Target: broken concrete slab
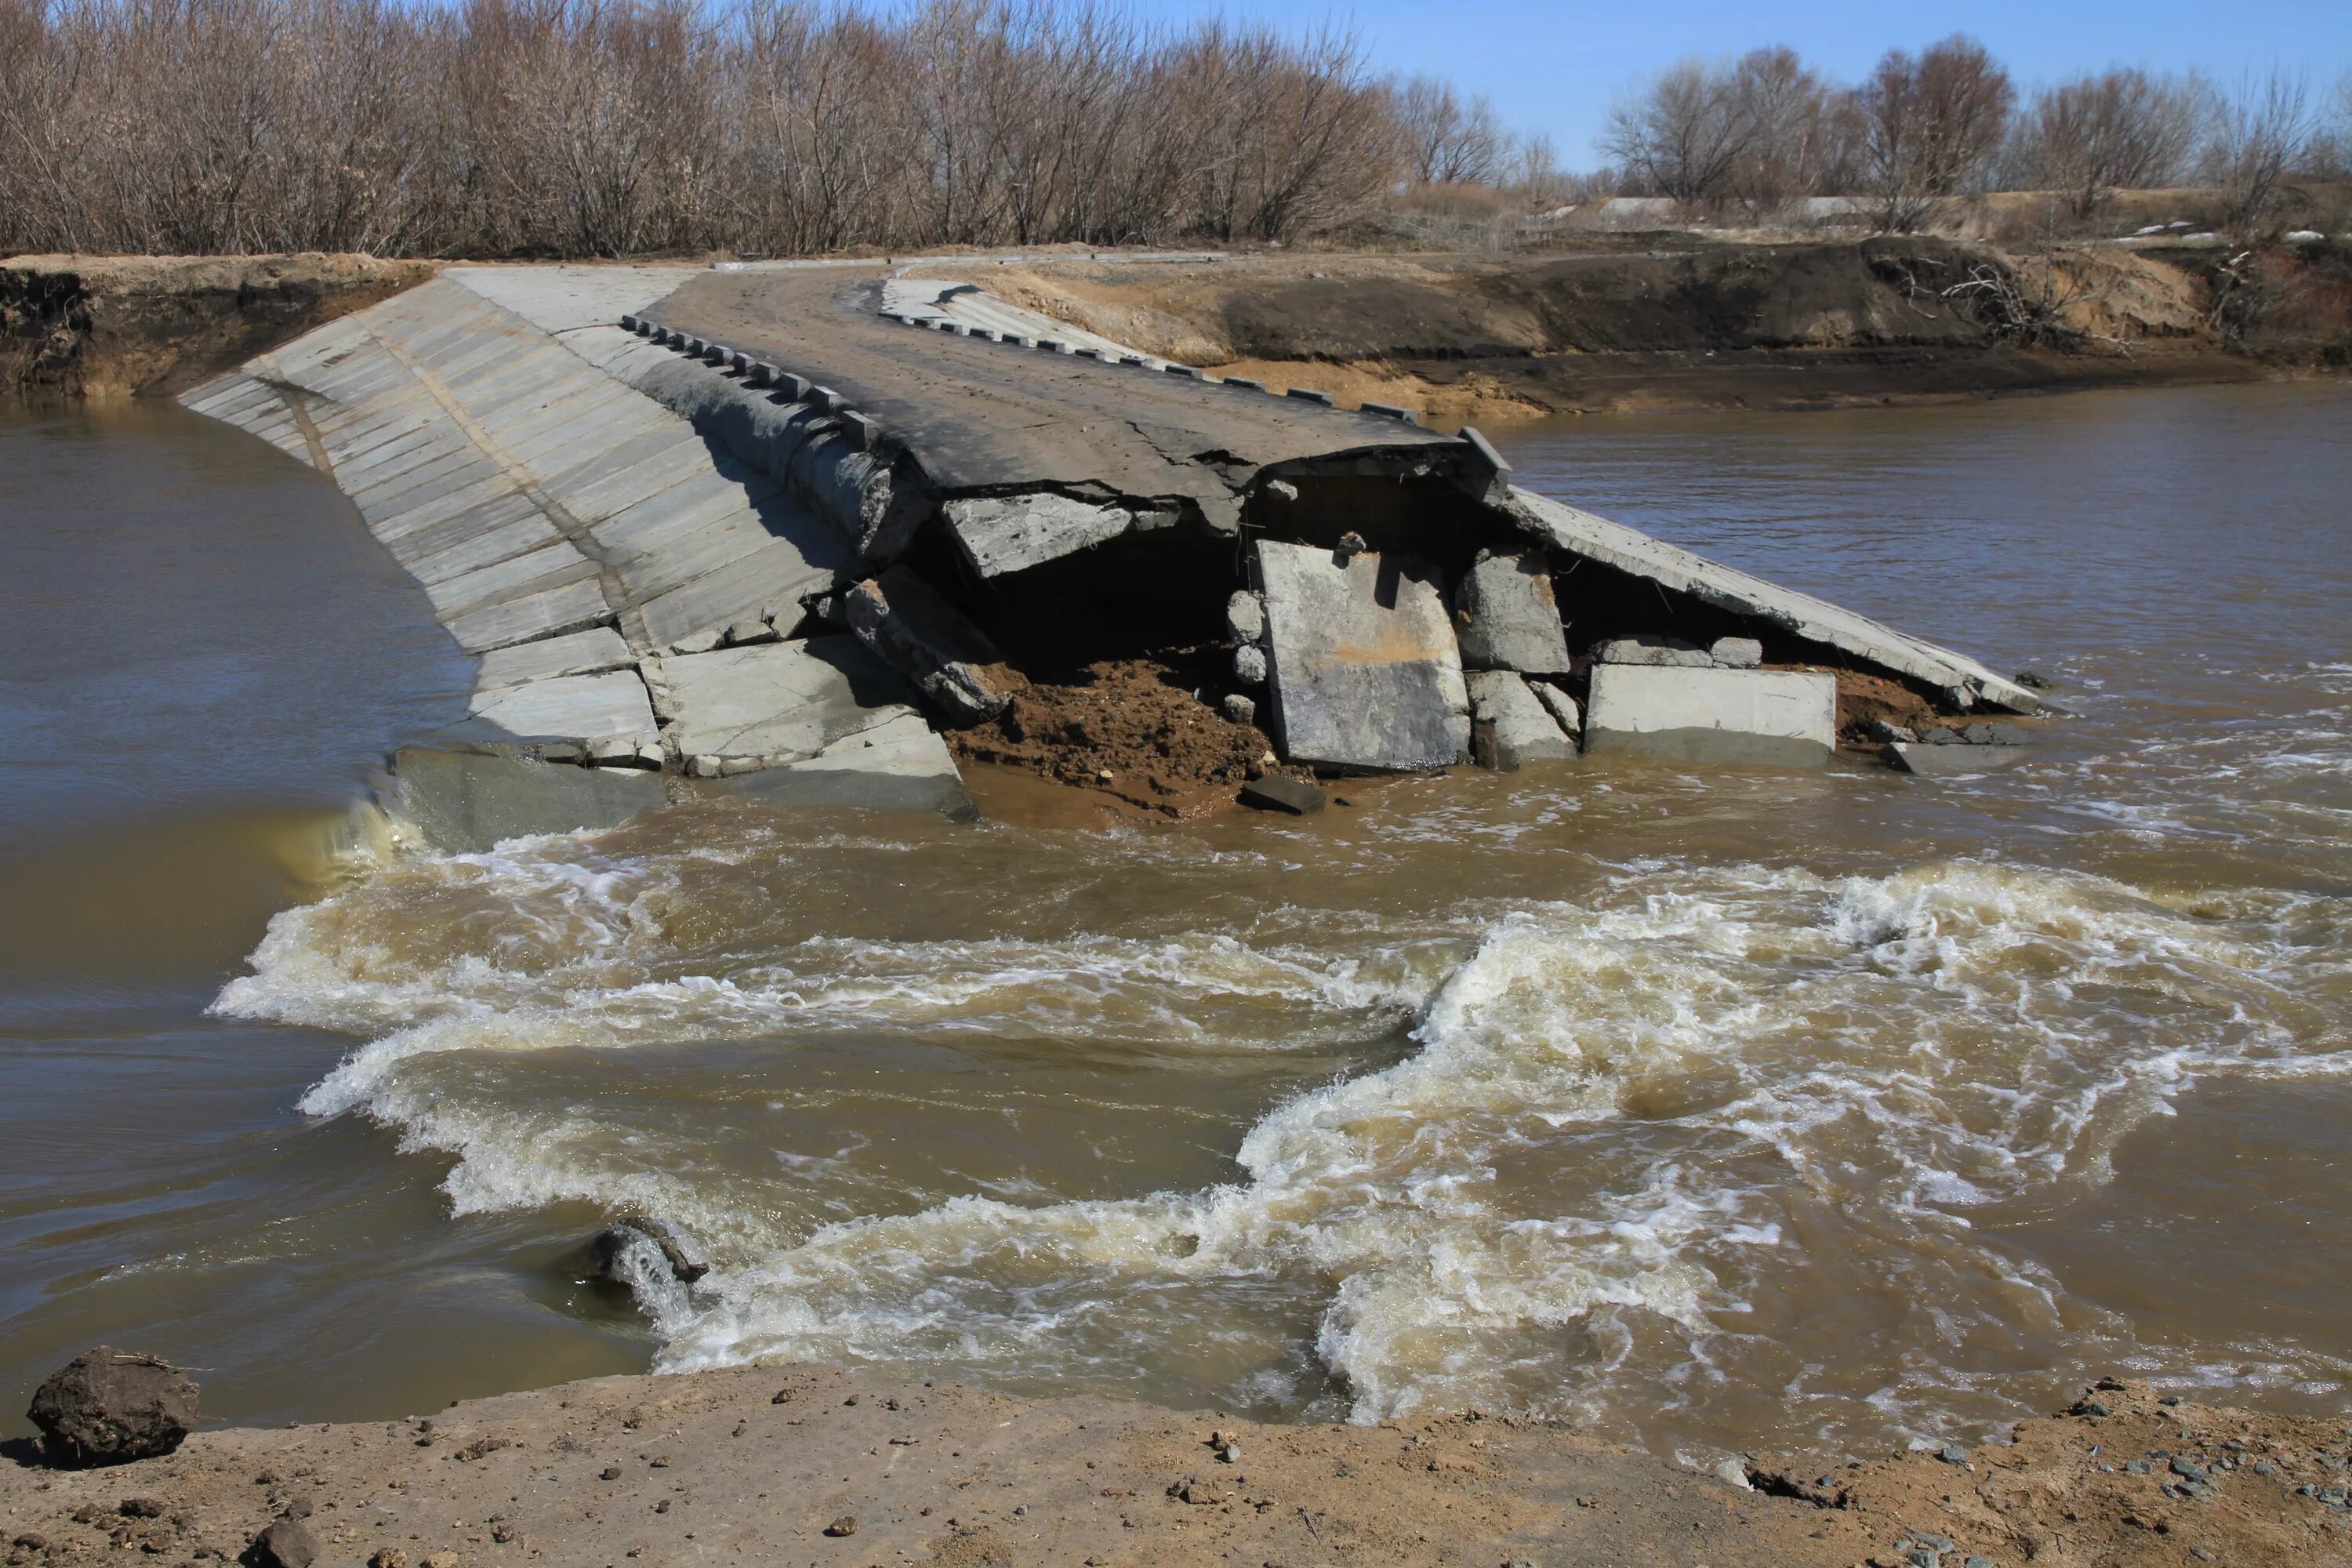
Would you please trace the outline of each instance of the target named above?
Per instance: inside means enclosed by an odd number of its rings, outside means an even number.
[[[1582,736],[1582,712],[1574,698],[1559,687],[1549,682],[1530,681],[1530,688],[1566,735],[1572,739]]]
[[[1271,704],[1287,757],[1330,767],[1410,772],[1451,765],[1466,754],[1470,741],[1469,699],[1438,573],[1427,565],[1396,555],[1368,552],[1348,556],[1304,545],[1259,541],[1255,556],[1265,609]]]
[[[843,609],[852,631],[892,668],[905,675],[956,724],[975,723],[999,714],[1023,684],[991,641],[938,592],[902,565],[855,584],[842,595]]]
[[[1503,509],[1528,534],[1565,554],[1596,562],[1797,638],[1836,648],[1883,672],[1933,687],[1957,708],[1988,704],[2021,712],[2040,712],[2049,705],[2027,689],[1951,650],[1901,634],[1861,614],[1726,567],[1602,517],[1513,486],[1500,496]]]
[[[568,675],[520,682],[477,692],[468,718],[437,733],[436,740],[477,742],[517,741],[564,741],[627,736],[638,744],[652,743],[656,736],[655,719],[644,681],[634,669],[623,668],[601,673]]]
[[[1014,496],[962,498],[948,500],[941,509],[942,521],[970,565],[983,578],[999,577],[1087,550],[1129,532],[1136,525],[1136,514],[1128,508],[1087,501],[1051,491]]]
[[[1561,728],[1548,707],[1517,673],[1508,670],[1478,670],[1466,675],[1473,712],[1472,752],[1479,765],[1498,772],[1514,772],[1529,761],[1574,759],[1578,753],[1577,742]]]
[[[1482,552],[1456,590],[1456,628],[1463,664],[1468,668],[1513,670],[1534,675],[1568,673],[1570,660],[1547,556],[1538,550],[1513,554]]]
[[[408,746],[394,754],[393,777],[380,795],[384,809],[430,846],[453,853],[479,853],[506,839],[525,836],[614,827],[666,802],[665,785],[659,773],[627,768],[593,768],[536,760],[515,752]]]
[[[1920,776],[1944,777],[1971,774],[2013,765],[2031,756],[2031,748],[2013,744],[1925,744],[1895,741],[1881,747],[1880,758],[1896,771]]]
[[[478,691],[562,676],[592,674],[623,668],[635,658],[625,638],[609,626],[491,651],[482,656],[475,676]]]
[[[814,756],[797,762],[721,777],[711,788],[751,798],[799,806],[845,806],[940,811],[952,820],[968,821],[978,816],[952,757],[941,738],[915,711],[902,710],[869,729],[839,739]]]
[[[1635,752],[1688,761],[1788,766],[1823,766],[1835,752],[1836,678],[1817,672],[1745,670],[1610,664],[1593,668],[1584,741],[1591,752]]]
[[[1244,784],[1238,795],[1243,804],[1261,809],[1278,811],[1295,815],[1305,815],[1322,810],[1327,803],[1324,792],[1318,786],[1286,775],[1271,774]]]
[[[1638,634],[1603,641],[1591,651],[1595,664],[1696,668],[1712,668],[1716,662],[1710,653],[1685,640],[1657,634]]]
[[[854,637],[837,635],[793,642],[767,643],[647,660],[649,674],[665,688],[673,719],[667,736],[680,755],[797,761],[815,756],[837,742],[915,711],[908,683]]]

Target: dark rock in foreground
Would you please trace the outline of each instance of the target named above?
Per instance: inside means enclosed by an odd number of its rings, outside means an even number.
[[[159,1358],[98,1346],[75,1358],[44,1383],[34,1395],[27,1415],[43,1432],[50,1462],[74,1468],[121,1463],[169,1454],[191,1433],[197,1420],[199,1387],[177,1369]]]

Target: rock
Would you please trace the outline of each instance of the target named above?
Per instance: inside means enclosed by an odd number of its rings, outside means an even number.
[[[608,1466],[599,1472],[599,1479],[609,1481],[620,1479],[624,1473],[619,1466]]]
[[[709,1268],[692,1258],[668,1226],[658,1219],[644,1218],[613,1223],[598,1233],[589,1243],[591,1278],[609,1284],[629,1285],[628,1258],[633,1248],[642,1246],[657,1252],[668,1272],[680,1282],[692,1284],[706,1275]]]
[[[1469,750],[1469,703],[1452,623],[1434,570],[1406,558],[1362,552],[1347,559],[1304,545],[1261,541],[1255,546],[1266,614],[1266,645],[1273,710],[1286,754],[1294,761],[1386,771],[1413,771],[1453,765]]]
[[[1236,680],[1244,685],[1255,687],[1264,685],[1268,677],[1269,666],[1265,651],[1256,646],[1244,644],[1234,650],[1234,668]]]
[[[1342,535],[1336,546],[1334,552],[1343,564],[1353,556],[1366,552],[1370,547],[1363,535],[1354,531],[1349,531]]]
[[[2024,761],[2031,753],[2026,748],[2011,746],[1976,746],[1930,743],[1925,732],[1917,742],[1892,742],[1881,748],[1881,760],[1897,771],[1919,776],[1949,776],[1979,773]]]
[[[1270,774],[1245,784],[1238,795],[1242,803],[1259,808],[1303,815],[1321,810],[1326,802],[1324,793],[1316,785],[1286,775]]]
[[[1754,668],[1761,666],[1763,659],[1762,643],[1758,639],[1742,637],[1725,637],[1715,642],[1708,650],[1711,658],[1717,667],[1734,668]]]
[[[1681,760],[1787,766],[1824,766],[1835,752],[1835,677],[1825,673],[1727,669],[1616,663],[1594,667],[1584,732],[1586,750],[1637,752]]]
[[[2210,1479],[2210,1473],[2204,1466],[2184,1456],[2175,1458],[2170,1460],[2168,1468],[2173,1474],[2193,1482],[2205,1482]]]
[[[1226,606],[1226,620],[1229,635],[1236,644],[1256,644],[1262,639],[1265,628],[1265,608],[1256,595],[1246,590],[1239,590],[1231,595]]]
[[[117,1512],[124,1517],[151,1519],[163,1517],[168,1507],[163,1500],[151,1497],[132,1497],[122,1500],[117,1506]]]
[[[1482,552],[1457,587],[1455,620],[1462,662],[1465,668],[1512,670],[1526,674],[1565,674],[1571,665],[1550,574],[1549,558],[1539,550],[1514,555]]]
[[[1639,634],[1603,641],[1592,652],[1595,664],[1699,668],[1713,668],[1715,661],[1706,651],[1681,639],[1653,634]]]
[[[1239,693],[1232,693],[1223,698],[1221,706],[1225,717],[1234,723],[1244,726],[1254,726],[1256,721],[1257,704],[1252,697]]]
[[[46,1457],[55,1465],[79,1467],[121,1463],[168,1454],[177,1448],[197,1423],[199,1387],[176,1368],[158,1358],[99,1346],[82,1353],[52,1375],[36,1391],[27,1414],[44,1434]]]
[[[755,646],[782,640],[782,633],[763,619],[745,618],[732,623],[726,627],[721,637],[721,645],[728,647]]]
[[[1937,1450],[1937,1458],[1947,1464],[1966,1468],[1969,1463],[1966,1449],[1956,1443],[1948,1443]]]
[[[1916,732],[1905,726],[1893,723],[1883,718],[1873,718],[1862,726],[1865,738],[1881,742],[1915,742],[1919,738]]]
[[[842,1538],[856,1534],[859,1524],[854,1516],[844,1515],[836,1518],[825,1528],[824,1533],[830,1537]]]
[[[1479,765],[1499,772],[1516,771],[1528,761],[1573,759],[1577,754],[1577,743],[1564,732],[1546,705],[1517,673],[1509,670],[1491,669],[1470,672],[1466,679],[1473,711],[1472,751]]]
[[[460,1561],[457,1553],[450,1552],[426,1553],[420,1561],[418,1568],[460,1568]]]
[[[975,724],[999,714],[1024,682],[1003,663],[1002,655],[979,629],[933,588],[904,566],[894,566],[877,576],[859,582],[844,595],[845,610],[854,633],[887,664],[905,675],[957,725]]]
[[[320,1544],[308,1525],[297,1520],[282,1519],[260,1531],[240,1560],[250,1568],[309,1568],[319,1557]]]
[[[2014,678],[2018,685],[2034,690],[2052,690],[2055,683],[2049,676],[2035,670],[2020,670]]]
[[[722,769],[721,760],[718,756],[705,753],[691,756],[686,761],[685,771],[688,776],[699,779],[714,779],[721,776]]]

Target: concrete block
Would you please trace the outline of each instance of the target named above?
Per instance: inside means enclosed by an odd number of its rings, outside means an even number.
[[[653,678],[667,689],[676,715],[666,735],[681,753],[719,758],[754,757],[796,761],[816,756],[836,742],[898,717],[915,715],[909,686],[854,637],[837,635],[802,641],[761,644],[650,660]]]
[[[1255,645],[1262,640],[1265,626],[1264,605],[1257,595],[1247,590],[1237,590],[1229,598],[1226,608],[1227,633],[1237,645]]]
[[[848,589],[842,595],[845,613],[854,633],[887,664],[903,674],[955,724],[973,724],[1001,712],[1023,683],[1003,662],[1001,653],[961,613],[905,566],[895,566]]]
[[[754,362],[750,365],[747,375],[748,384],[754,388],[767,388],[775,384],[781,373],[778,367],[768,362]]]
[[[2014,745],[1934,744],[1896,742],[1883,746],[1880,758],[1897,771],[1914,775],[1937,777],[1971,774],[2017,764],[2031,754],[2028,747]]]
[[[1367,552],[1346,557],[1307,546],[1261,540],[1255,550],[1265,612],[1272,706],[1287,755],[1294,760],[1340,767],[1404,771],[1450,766],[1466,753],[1470,741],[1469,701],[1454,636],[1435,571],[1402,557]]]
[[[1327,803],[1325,793],[1315,784],[1286,775],[1271,774],[1245,784],[1238,794],[1241,803],[1261,809],[1282,812],[1293,815],[1305,815],[1323,810]]]
[[[1266,390],[1265,383],[1254,379],[1230,376],[1223,379],[1222,384],[1225,386],[1263,393]]]
[[[845,411],[842,415],[843,422],[856,446],[862,451],[871,451],[879,445],[882,437],[882,428],[878,421],[865,414],[854,411]]]
[[[1409,425],[1419,425],[1420,412],[1414,409],[1369,401],[1360,404],[1360,411],[1367,414],[1394,419]]]
[[[738,350],[730,356],[730,366],[739,374],[749,374],[753,363],[748,354]]]
[[[1135,515],[1127,509],[1086,501],[1049,491],[1024,495],[950,500],[941,509],[942,519],[965,558],[982,577],[1000,577],[1084,551],[1127,533],[1135,526]]]
[[[1716,661],[1707,651],[1684,640],[1655,634],[1641,634],[1607,640],[1592,650],[1595,664],[1672,668],[1702,668],[1714,667]]]
[[[1512,467],[1476,428],[1465,426],[1460,430],[1460,437],[1469,450],[1464,471],[1465,482],[1472,493],[1486,499],[1500,501],[1510,494],[1509,478]]]
[[[1565,734],[1572,739],[1581,737],[1583,731],[1583,722],[1580,710],[1575,699],[1559,686],[1545,681],[1529,681],[1529,686]]]
[[[624,668],[598,673],[565,675],[520,682],[476,692],[467,719],[436,734],[436,741],[500,742],[580,741],[587,738],[628,736],[634,747],[656,739],[655,720],[645,684],[634,669]]]
[[[593,768],[533,760],[519,752],[407,746],[395,752],[392,777],[381,793],[383,807],[430,846],[451,853],[479,853],[504,840],[528,835],[611,828],[665,803],[665,787],[658,773],[622,768]]]
[[[1286,396],[1292,399],[1314,403],[1326,406],[1336,406],[1336,400],[1330,394],[1297,387],[1287,388]]]
[[[1725,669],[1605,663],[1593,668],[1584,739],[1590,752],[1634,752],[1690,761],[1817,767],[1829,762],[1835,746],[1836,679],[1828,673]]]
[[[1713,662],[1719,667],[1732,668],[1755,668],[1761,665],[1763,658],[1762,645],[1759,639],[1739,637],[1725,637],[1716,641],[1708,650]]]
[[[1527,674],[1565,674],[1571,666],[1547,555],[1538,550],[1515,555],[1482,552],[1457,588],[1456,626],[1463,662],[1467,668],[1515,670]]]
[[[1470,672],[1466,679],[1473,711],[1472,752],[1479,765],[1499,772],[1516,771],[1528,761],[1573,759],[1579,752],[1575,741],[1562,730],[1546,705],[1516,671],[1493,669]]]

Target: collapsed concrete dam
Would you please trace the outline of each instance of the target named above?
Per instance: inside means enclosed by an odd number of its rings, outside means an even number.
[[[1230,679],[1191,694],[1230,721],[1265,731],[1265,772],[1403,771],[1629,748],[1699,758],[1816,765],[1862,731],[1839,698],[1843,671],[1890,682],[1943,718],[2039,710],[2037,695],[1963,657],[1518,488],[1484,439],[1424,430],[1411,411],[1205,376],[992,300],[971,260],[892,264],[462,268],[318,330],[184,395],[188,407],[243,427],[334,479],[478,667],[469,718],[394,756],[381,792],[388,810],[444,847],[477,847],[520,833],[610,825],[691,792],[726,792],[791,804],[971,811],[947,734],[998,718],[1053,646],[1059,663],[1189,640],[1230,647]],[[1876,722],[1893,763],[1928,772],[1940,737]]]

